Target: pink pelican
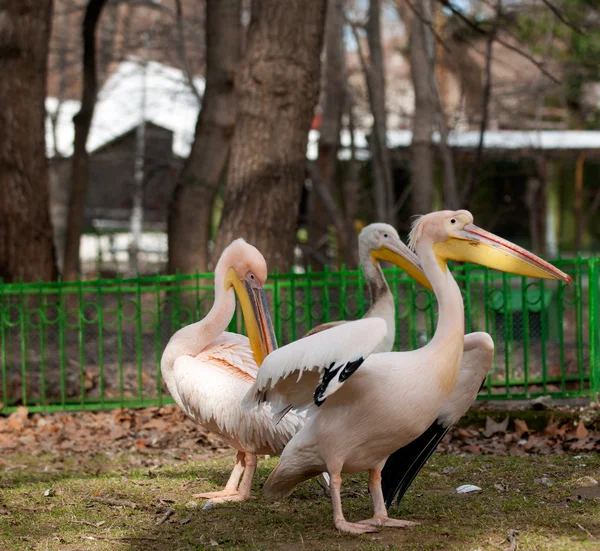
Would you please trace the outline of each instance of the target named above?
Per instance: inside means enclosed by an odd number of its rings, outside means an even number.
[[[240,238],[230,244],[222,253],[215,270],[215,299],[213,307],[204,319],[181,329],[174,334],[165,348],[161,362],[162,376],[174,400],[191,419],[217,434],[238,451],[235,466],[223,491],[198,494],[193,497],[208,498],[214,503],[249,499],[258,454],[280,454],[287,443],[305,421],[293,412],[275,427],[268,411],[243,412],[240,405],[241,400],[256,379],[258,367],[264,358],[276,345],[263,289],[267,276],[266,262],[260,252]],[[249,338],[226,331],[235,311],[235,294],[240,302]]]
[[[464,336],[464,348],[459,377],[452,393],[447,399],[438,417],[424,433],[405,447],[394,452],[387,461],[382,473],[382,489],[388,508],[396,495],[399,503],[417,475],[448,431],[471,407],[492,366],[494,350],[494,344],[490,335],[484,332],[475,332]],[[371,305],[363,319],[379,317],[386,321],[387,334],[374,352],[392,352],[396,332],[395,323],[396,315],[394,299],[380,266],[379,259],[391,261],[428,289],[433,290],[422,269],[418,257],[401,240],[396,230],[390,224],[374,223],[365,227],[359,235],[359,259],[370,295]],[[347,322],[343,320],[320,325],[308,331],[307,336]]]
[[[330,474],[334,524],[339,531],[351,533],[373,532],[380,526],[406,527],[416,523],[388,517],[381,485],[381,472],[388,457],[422,435],[440,415],[458,381],[464,349],[464,307],[460,290],[447,266],[447,260],[466,261],[525,276],[555,279],[570,282],[570,277],[531,253],[474,225],[472,216],[467,210],[433,212],[414,221],[409,245],[416,253],[438,300],[439,315],[435,335],[427,345],[415,351],[372,354],[374,332],[378,331],[379,343],[386,336],[385,321],[376,318],[347,323],[302,339],[275,351],[266,358],[256,380],[244,398],[243,407],[250,411],[267,401],[280,413],[290,409],[307,410],[308,421],[287,445],[276,468],[269,477],[264,487],[265,496],[272,500],[289,495],[299,483],[326,471]],[[356,523],[345,521],[341,500],[341,473],[369,471],[369,488],[375,510],[372,518]]]

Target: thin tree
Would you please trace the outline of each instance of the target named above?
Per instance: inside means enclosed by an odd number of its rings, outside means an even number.
[[[336,232],[338,247],[346,264],[354,264],[348,245],[350,239],[354,239],[353,234],[347,234],[344,216],[335,199],[335,182],[342,116],[345,105],[345,89],[346,79],[343,0],[331,0],[328,5],[325,31],[324,60],[321,82],[321,111],[322,117],[318,149],[319,154],[312,180],[313,186],[310,194],[309,207],[309,234],[311,249],[321,249],[328,236],[328,224],[333,222]],[[311,263],[314,268],[323,268],[316,254]]]
[[[302,0],[260,0],[253,3],[247,42],[247,50],[236,79],[238,94],[238,116],[234,132],[225,193],[223,215],[213,259],[235,238],[242,237],[259,248],[267,259],[269,269],[288,270],[292,263],[296,239],[297,217],[302,187],[306,177],[306,149],[308,134],[318,93],[320,70],[320,57],[323,38],[326,7],[326,0],[306,2]]]
[[[378,217],[381,221],[394,224],[395,218],[393,207],[395,200],[390,153],[387,144],[387,124],[385,68],[381,38],[381,0],[370,0],[368,16],[366,27],[370,61],[369,68],[367,72],[367,86],[371,111],[373,115],[372,158],[373,170],[377,187],[384,190],[379,199],[384,201],[383,205],[377,206]]]
[[[74,280],[79,272],[79,253],[80,241],[84,226],[84,205],[88,182],[88,163],[89,159],[86,145],[92,121],[96,101],[97,87],[96,46],[96,30],[99,19],[107,0],[89,0],[86,10],[82,27],[83,51],[82,69],[83,75],[83,83],[81,104],[79,112],[74,116],[75,133],[74,148],[71,165],[71,186],[68,210],[66,240],[63,267],[63,278],[67,280]]]
[[[51,23],[52,0],[0,0],[0,75],[0,129],[0,235],[0,277],[5,281],[51,280],[57,276],[49,208],[48,170],[45,149],[45,106],[48,49]]]
[[[422,19],[404,9],[400,12],[403,21],[410,30],[409,47],[409,56],[412,80],[415,93],[415,106],[413,118],[410,172],[412,191],[411,200],[412,212],[416,214],[424,214],[429,212],[433,209],[434,189],[433,175],[434,163],[434,157],[432,131],[435,123],[436,113],[436,104],[434,94],[431,86],[427,36]],[[430,0],[422,0],[418,2],[425,8],[431,9]],[[398,0],[399,11],[405,3]]]
[[[206,32],[207,50],[206,85],[201,109],[196,126],[194,142],[188,159],[178,180],[170,206],[168,226],[169,272],[191,273],[197,269],[202,272],[208,269],[209,247],[214,199],[225,170],[229,155],[236,114],[236,100],[234,88],[234,74],[240,59],[242,34],[240,0],[207,0],[206,5]]]

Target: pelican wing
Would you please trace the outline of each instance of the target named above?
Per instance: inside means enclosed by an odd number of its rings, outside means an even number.
[[[436,421],[419,437],[390,455],[382,472],[382,488],[387,507],[391,505],[396,495],[398,504],[417,475],[450,429],[467,411],[474,401],[486,378],[492,365],[494,349],[494,342],[487,333],[477,332],[465,336],[463,357],[459,377],[453,391],[444,404]]]
[[[258,372],[258,367],[253,354],[247,337],[239,334],[227,332],[224,332],[197,355],[196,359],[222,369],[235,377],[252,382],[256,379]]]
[[[269,354],[261,366],[256,380],[244,398],[242,406],[248,410],[264,402],[270,402],[280,418],[291,408],[301,411],[308,409],[313,403],[318,407],[331,395],[335,393],[377,347],[386,336],[386,324],[382,318],[371,318],[346,323],[300,339]]]

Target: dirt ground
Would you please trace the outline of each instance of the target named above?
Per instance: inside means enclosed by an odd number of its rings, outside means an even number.
[[[254,483],[254,500],[203,510],[203,500],[194,499],[191,494],[220,488],[226,481],[233,462],[232,452],[218,438],[193,424],[173,406],[135,410],[28,415],[26,409],[0,419],[0,550],[64,551],[95,550],[166,551],[212,549],[271,549],[294,550],[317,549],[508,551],[536,550],[600,550],[600,433],[588,430],[584,425],[551,421],[535,432],[515,413],[510,423],[489,419],[485,428],[463,427],[453,431],[417,478],[400,506],[391,507],[390,515],[422,522],[418,527],[401,530],[386,528],[376,534],[354,537],[338,534],[332,526],[330,500],[314,480],[301,485],[291,498],[277,503],[265,503],[259,489],[276,463],[276,457],[262,460]],[[344,476],[344,508],[349,521],[370,517],[371,505],[364,475]],[[482,491],[460,496],[455,489],[462,484],[476,484]]]

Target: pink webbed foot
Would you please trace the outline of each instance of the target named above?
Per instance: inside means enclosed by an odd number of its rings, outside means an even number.
[[[404,528],[421,525],[419,522],[403,520],[399,519],[394,519],[387,517],[373,517],[373,518],[360,521],[359,520],[359,524],[377,527],[381,527],[386,526],[398,528]]]
[[[234,495],[238,493],[236,489],[224,489],[220,491],[210,492],[194,494],[192,496],[193,498],[210,499],[225,497]]]
[[[354,534],[375,533],[379,531],[377,528],[363,524],[353,523],[343,520],[339,520],[335,522],[336,529],[343,533]]]

